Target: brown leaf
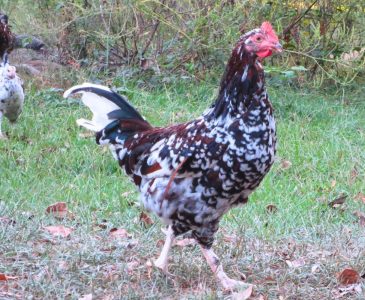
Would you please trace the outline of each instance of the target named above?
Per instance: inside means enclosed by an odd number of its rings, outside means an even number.
[[[5,281],[18,279],[18,277],[16,276],[9,276],[2,273],[0,273],[0,281]]]
[[[70,219],[74,219],[74,216],[72,212],[68,211],[67,206],[68,205],[64,202],[57,202],[47,207],[46,211],[47,213],[52,215],[57,219],[63,219],[67,218]]]
[[[328,205],[332,208],[338,208],[342,206],[344,204],[347,197],[347,195],[343,195],[330,202],[329,203]]]
[[[354,214],[354,216],[358,217],[360,225],[360,226],[365,227],[365,215],[364,213],[359,211],[356,211],[352,214]]]
[[[365,195],[363,193],[359,192],[354,198],[355,200],[360,201],[365,204]]]
[[[281,159],[281,168],[284,170],[289,169],[292,165],[292,163],[288,160],[283,159],[282,161]]]
[[[332,180],[331,183],[331,187],[334,188],[335,187],[337,182],[335,181],[337,180]]]
[[[305,265],[305,262],[303,258],[299,258],[299,259],[291,261],[290,260],[286,260],[287,265],[291,268],[297,268],[301,267]]]
[[[146,228],[150,227],[154,223],[150,216],[145,213],[142,211],[140,214],[139,219],[143,226]]]
[[[86,295],[85,295],[79,298],[79,300],[92,300],[93,299],[92,294],[88,294]]]
[[[272,214],[277,212],[277,210],[278,210],[276,206],[272,204],[270,204],[266,206],[266,210],[267,212]]]
[[[339,283],[345,285],[355,284],[359,282],[360,278],[359,273],[356,271],[352,269],[348,268],[349,269],[344,269],[338,276]]]
[[[59,226],[47,226],[43,228],[48,231],[51,234],[55,236],[57,236],[68,237],[71,233],[73,230],[73,229],[66,227],[62,225],[57,225]]]
[[[244,300],[249,299],[252,294],[253,290],[253,286],[251,284],[247,289],[241,292],[232,293],[232,295],[231,299],[234,300]]]
[[[121,228],[117,229],[119,228],[112,228],[109,233],[110,237],[111,237],[115,239],[126,238],[130,237],[130,236],[126,230]]]

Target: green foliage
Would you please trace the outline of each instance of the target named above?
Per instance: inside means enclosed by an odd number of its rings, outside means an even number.
[[[36,34],[43,35],[49,44],[57,47],[60,63],[87,66],[93,73],[107,70],[118,73],[121,68],[141,66],[142,70],[151,70],[158,73],[171,74],[175,73],[200,78],[209,70],[222,69],[232,47],[240,33],[259,26],[263,20],[269,20],[281,36],[286,50],[285,54],[271,60],[287,82],[297,85],[324,86],[335,86],[340,87],[364,82],[365,48],[364,36],[362,31],[365,26],[365,5],[360,1],[351,0],[319,1],[265,1],[261,0],[247,1],[229,1],[207,0],[199,1],[131,0],[115,1],[83,0],[62,1],[54,0],[40,0],[35,4],[19,0],[14,2],[4,1],[18,30],[27,31],[32,28]]]

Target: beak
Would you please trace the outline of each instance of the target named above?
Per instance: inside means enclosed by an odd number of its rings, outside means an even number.
[[[275,52],[280,53],[283,51],[283,47],[282,46],[279,42],[277,43],[274,45],[273,44],[272,50]]]

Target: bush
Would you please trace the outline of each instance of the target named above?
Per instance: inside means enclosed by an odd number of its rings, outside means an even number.
[[[365,26],[363,15],[365,11],[365,5],[358,1],[351,0],[282,2],[278,1],[192,0],[169,1],[165,0],[146,1],[136,0],[109,1],[101,0],[76,0],[70,1],[40,0],[34,5],[27,1],[7,2],[5,6],[12,12],[18,28],[25,30],[31,26],[53,46],[57,48],[58,59],[61,63],[89,67],[93,71],[108,71],[117,72],[137,66],[143,70],[152,69],[155,73],[172,74],[178,73],[199,78],[204,77],[209,70],[221,69],[233,45],[241,32],[247,31],[260,25],[262,21],[269,20],[281,35],[286,53],[281,57],[272,59],[274,67],[268,67],[268,72],[279,72],[285,80],[296,85],[324,86],[333,85],[340,87],[360,82],[364,79],[365,47],[362,31]],[[24,9],[29,15],[24,19]]]

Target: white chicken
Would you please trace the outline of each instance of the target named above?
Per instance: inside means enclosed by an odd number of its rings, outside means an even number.
[[[12,124],[16,121],[22,110],[23,105],[24,101],[24,94],[21,79],[17,76],[15,67],[9,65],[7,53],[5,53],[3,57],[3,61],[0,65],[0,139],[6,138],[1,129],[1,123],[4,115]]]

